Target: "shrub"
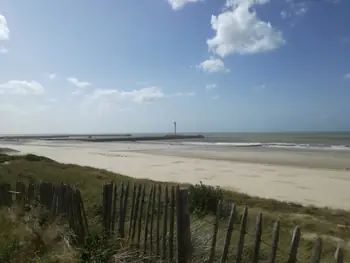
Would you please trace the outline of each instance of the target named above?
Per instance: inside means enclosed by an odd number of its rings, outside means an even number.
[[[217,210],[217,205],[219,201],[222,201],[223,197],[223,191],[218,187],[216,187],[205,185],[201,182],[198,184],[189,186],[189,194],[188,198],[189,204],[189,208],[190,212],[194,213],[200,216],[203,216],[209,214],[215,214]]]

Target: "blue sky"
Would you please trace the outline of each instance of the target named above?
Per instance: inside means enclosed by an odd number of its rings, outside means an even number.
[[[311,130],[350,130],[350,1],[342,0],[134,0],[115,1],[77,0],[43,1],[0,0],[0,134],[23,133],[156,132],[171,132],[173,119],[177,121],[179,131],[278,131]]]

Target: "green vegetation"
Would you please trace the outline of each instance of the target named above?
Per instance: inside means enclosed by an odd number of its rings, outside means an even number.
[[[103,183],[112,181],[121,182],[129,181],[150,184],[155,183],[149,180],[140,180],[98,169],[67,164],[61,164],[47,158],[33,155],[19,156],[11,156],[0,153],[0,182],[8,182],[14,184],[19,180],[25,183],[33,181],[49,181],[57,184],[62,182],[72,184],[81,190],[89,222],[92,227],[91,234],[87,239],[83,247],[75,247],[71,241],[71,234],[65,221],[60,219],[53,223],[47,220],[47,212],[37,206],[29,211],[22,211],[15,207],[10,209],[4,208],[0,209],[0,262],[104,262],[113,255],[120,257],[125,261],[131,257],[133,263],[141,259],[135,257],[135,253],[126,247],[123,240],[115,239],[107,240],[100,235],[100,221],[102,198],[102,187]],[[213,217],[218,200],[224,201],[224,209],[220,223],[218,236],[217,255],[220,256],[223,245],[230,204],[235,203],[237,207],[237,218],[231,244],[229,259],[233,260],[238,234],[239,220],[245,204],[249,208],[248,232],[244,254],[247,262],[251,254],[256,217],[259,213],[263,212],[263,240],[271,244],[271,232],[274,221],[278,219],[281,225],[278,259],[284,260],[287,256],[291,238],[291,231],[297,224],[301,227],[302,235],[298,256],[299,262],[307,262],[310,256],[316,234],[324,237],[323,262],[330,262],[337,244],[341,240],[348,246],[350,235],[350,211],[334,210],[326,208],[306,207],[300,205],[253,197],[243,194],[224,190],[214,187],[199,184],[194,186],[184,185],[189,188],[189,207],[192,212],[191,226],[192,230],[192,237],[195,249],[194,254],[196,261],[201,261],[208,256]],[[263,242],[260,257],[265,260],[268,256],[270,247]],[[345,256],[345,262],[349,261],[349,256]]]

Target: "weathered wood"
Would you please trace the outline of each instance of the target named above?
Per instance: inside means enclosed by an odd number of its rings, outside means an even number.
[[[134,214],[135,212],[135,204],[137,192],[137,187],[135,183],[133,186],[133,187],[132,204],[130,214],[129,224],[128,237],[129,241],[131,241],[132,230]]]
[[[1,183],[0,187],[1,189],[1,204],[5,206],[11,206],[13,203],[13,198],[11,192],[10,194],[11,188],[11,184],[7,183]]]
[[[322,250],[322,239],[319,237],[318,236],[315,242],[315,245],[313,249],[310,261],[310,263],[320,263]]]
[[[102,221],[103,229],[106,235],[107,229],[107,210],[106,212],[107,206],[107,184],[104,184],[103,187],[103,198],[102,209],[103,207],[102,211],[103,215],[102,216]]]
[[[224,245],[224,249],[223,250],[221,259],[221,263],[226,263],[227,259],[228,251],[230,244],[233,230],[235,215],[236,217],[236,206],[233,204],[232,203],[231,211],[228,223]]]
[[[269,257],[268,263],[275,263],[276,261],[276,254],[278,247],[279,238],[279,234],[280,224],[278,220],[274,223],[272,235],[272,240],[271,251]]]
[[[117,203],[118,195],[117,197],[118,191],[118,187],[116,183],[112,183],[114,184],[113,199],[113,207],[112,211],[111,228],[113,234],[115,230],[115,224],[117,212]]]
[[[125,235],[125,224],[127,212],[128,205],[129,189],[129,182],[128,182],[125,189],[123,201],[123,219],[121,221],[120,234],[121,237],[124,237]]]
[[[148,234],[149,234],[148,230],[150,222],[150,218],[152,211],[151,212],[152,198],[154,189],[154,185],[152,185],[149,194],[147,207],[146,216],[145,228],[144,237],[144,241],[143,254],[146,255],[147,249]],[[151,231],[151,235],[152,237],[152,233]]]
[[[222,203],[220,200],[217,205],[217,210],[215,219],[213,225],[213,232],[211,245],[209,258],[207,262],[209,263],[213,263],[214,262],[216,246],[218,229],[219,227],[219,223],[220,217],[222,210]]]
[[[288,260],[287,262],[290,263],[296,263],[297,261],[297,254],[300,238],[301,234],[299,226],[296,226],[294,230],[293,229],[293,233],[292,240],[290,250]]]
[[[255,238],[253,251],[252,262],[253,263],[258,263],[259,261],[259,255],[261,239],[262,231],[262,213],[261,213],[257,216],[256,229]]]
[[[86,215],[84,203],[82,198],[80,190],[77,189],[76,192],[77,197],[80,202],[79,203],[83,218],[84,226],[86,235],[90,234],[89,233],[89,229],[87,217]]]
[[[123,202],[124,204],[124,183],[122,183],[120,189],[119,206],[119,217],[118,232],[121,237],[124,237],[124,219],[125,221]]]
[[[186,263],[190,261],[191,257],[192,248],[190,230],[190,222],[188,208],[188,189],[181,189],[177,185],[176,198],[176,205],[177,227],[177,263]]]
[[[248,209],[246,205],[241,219],[240,230],[240,234],[239,239],[237,245],[236,259],[236,263],[241,263],[242,261],[242,257],[244,245],[244,241],[246,232],[247,219],[248,213]]]
[[[149,255],[152,256],[153,254],[153,246],[154,228],[154,218],[155,212],[156,194],[156,189],[157,191],[156,185],[152,185],[153,190],[152,199],[151,215],[150,232],[150,246]]]
[[[164,260],[166,259],[166,248],[167,234],[168,216],[168,188],[166,184],[165,186],[164,202],[163,207],[163,221],[162,245],[161,255],[161,259]]]
[[[132,232],[131,238],[131,242],[135,242],[134,241],[136,234],[137,221],[139,210],[141,195],[142,191],[142,187],[143,186],[139,185],[136,199],[135,204],[135,209],[133,221]]]
[[[343,249],[339,243],[335,252],[334,257],[335,263],[343,263],[344,261],[344,254]]]
[[[169,238],[168,242],[169,246],[169,263],[173,262],[174,256],[174,229],[175,223],[174,225],[175,215],[175,188],[173,185],[171,188],[170,200],[170,204],[169,227]]]
[[[142,223],[144,208],[145,199],[146,189],[146,185],[143,185],[141,201],[140,206],[140,212],[138,222],[138,233],[137,237],[136,248],[138,248],[140,247],[141,233],[142,227]]]
[[[32,183],[31,182],[28,186],[27,198],[28,202],[29,203],[33,202],[35,199],[35,185]]]
[[[161,186],[159,183],[158,187],[157,200],[157,210],[156,227],[156,254],[159,255],[160,255],[160,227],[161,209]]]

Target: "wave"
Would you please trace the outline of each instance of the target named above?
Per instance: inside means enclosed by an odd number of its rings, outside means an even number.
[[[328,145],[330,146],[322,145],[301,144],[293,143],[263,143],[257,142],[247,143],[225,142],[179,142],[178,144],[184,145],[199,146],[216,147],[214,146],[220,147],[218,146],[235,147],[260,147],[273,148],[296,149],[321,150],[350,151],[350,146],[348,145]]]

